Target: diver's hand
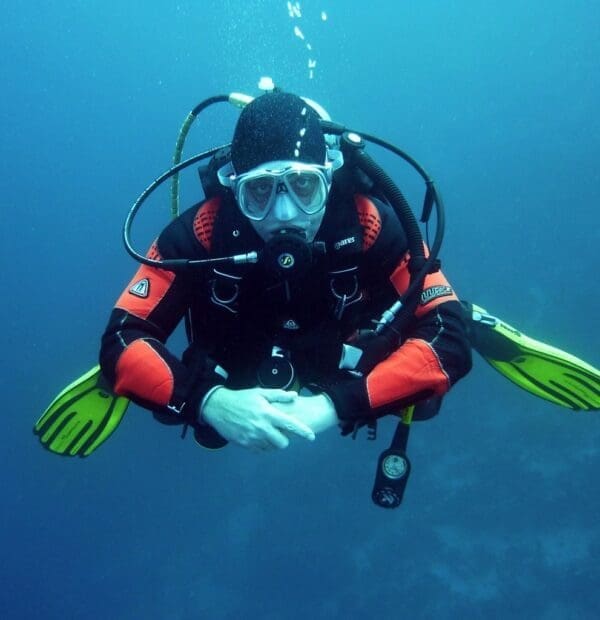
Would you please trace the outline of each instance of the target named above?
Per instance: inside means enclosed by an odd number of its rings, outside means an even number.
[[[254,388],[239,390],[233,390],[223,387],[219,387],[209,395],[202,406],[201,415],[204,421],[214,428],[223,438],[251,449],[262,450],[273,448],[283,449],[289,445],[289,438],[285,435],[294,434],[312,441],[316,438],[313,430],[302,421],[279,409],[276,405],[290,404],[298,398],[297,394],[279,389]]]
[[[282,411],[292,416],[297,420],[304,422],[316,434],[320,433],[340,423],[337,416],[333,402],[326,394],[307,395],[299,395],[296,399],[289,401],[276,403],[276,407]]]

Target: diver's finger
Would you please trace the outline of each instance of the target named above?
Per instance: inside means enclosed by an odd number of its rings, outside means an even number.
[[[315,440],[315,434],[311,428],[303,422],[297,418],[276,409],[270,414],[270,420],[274,427],[278,428],[297,435],[311,441]]]
[[[270,403],[276,402],[283,403],[289,403],[295,401],[298,396],[297,392],[293,391],[288,391],[280,389],[262,389],[260,392],[263,397]]]
[[[276,449],[276,447],[270,440],[265,437],[260,441],[254,442],[246,447],[251,451],[255,453],[263,453],[272,451]]]
[[[289,445],[289,439],[281,432],[274,426],[265,428],[265,438],[268,443],[267,449],[271,448],[280,449],[286,449]]]

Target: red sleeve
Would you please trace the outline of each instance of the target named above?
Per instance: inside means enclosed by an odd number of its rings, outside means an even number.
[[[320,386],[333,400],[339,419],[344,420],[366,419],[398,412],[404,407],[436,395],[441,395],[448,391],[453,384],[469,372],[471,365],[471,347],[467,337],[462,305],[457,301],[451,300],[439,304],[416,321],[401,345],[363,377],[352,377],[345,373]]]
[[[361,377],[351,377],[346,373],[338,375],[321,387],[333,400],[339,417],[343,420],[362,419],[397,412],[406,405],[447,392],[454,383],[469,372],[471,365],[471,349],[462,308],[457,296],[442,272],[438,271],[425,277],[423,289],[413,320],[402,335],[401,345],[388,354],[381,350],[381,355],[386,357]],[[370,233],[362,249],[369,250],[372,246],[379,257],[389,256],[390,240],[398,235],[397,224],[392,218],[382,222],[377,205],[364,197],[357,205],[363,228]],[[389,281],[399,296],[405,293],[410,283],[407,253],[392,272]],[[370,359],[367,350],[363,349],[365,359]],[[385,231],[388,226],[391,231],[387,235],[386,242]]]
[[[112,383],[116,393],[126,396],[148,409],[180,413],[194,390],[195,399],[202,397],[202,392],[223,381],[222,375],[215,373],[216,365],[210,363],[207,357],[201,357],[198,347],[193,348],[194,365],[203,371],[192,371],[188,357],[183,361],[169,351],[165,344],[171,334],[189,308],[191,291],[195,290],[186,273],[174,272],[142,264],[118,299],[102,339],[100,361],[104,374]],[[157,246],[169,248],[169,257],[193,257],[210,243],[210,229],[214,220],[215,204],[208,202],[185,220],[181,218],[163,232],[158,243],[153,245],[146,256],[159,261],[163,257]]]
[[[415,313],[416,321],[409,337],[404,340],[403,344],[386,359],[378,364],[368,375],[366,379],[370,406],[375,409],[396,401],[407,399],[411,396],[426,393],[430,395],[442,395],[450,389],[452,368],[445,369],[444,349],[447,345],[446,338],[452,334],[444,322],[443,313],[436,310],[448,302],[458,302],[458,298],[441,271],[426,275],[420,300]],[[400,296],[407,290],[410,278],[407,255],[389,278]]]
[[[410,338],[386,359],[378,364],[366,377],[366,387],[368,395],[370,408],[376,409],[398,401],[403,401],[414,397],[417,401],[420,395],[442,395],[450,389],[451,381],[449,376],[435,347],[435,336],[432,343],[422,338]],[[438,314],[439,336],[443,330],[442,316]]]
[[[175,282],[176,276],[173,272],[145,265],[141,265],[116,302],[114,315],[121,317],[115,334],[120,345],[118,352],[114,356],[114,389],[118,394],[159,406],[165,406],[172,401],[174,392],[176,367],[179,362],[168,355],[163,345],[171,329],[158,319],[157,314],[164,315],[160,308],[161,303],[168,304],[167,295]],[[161,258],[155,243],[146,255],[156,260]],[[171,301],[169,306],[174,315],[181,316],[181,309],[174,308]]]

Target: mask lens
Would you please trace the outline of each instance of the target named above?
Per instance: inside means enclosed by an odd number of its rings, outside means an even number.
[[[275,185],[275,179],[270,175],[263,175],[246,180],[239,188],[239,192],[238,201],[244,213],[249,217],[261,219],[269,209]]]
[[[308,172],[292,172],[287,175],[287,180],[291,190],[302,203],[306,205],[311,203],[319,189],[319,178],[316,174]]]
[[[325,201],[327,192],[327,188],[323,178],[317,171],[290,171],[285,178],[286,184],[290,192],[294,197],[299,207],[308,214],[312,214],[321,209]]]

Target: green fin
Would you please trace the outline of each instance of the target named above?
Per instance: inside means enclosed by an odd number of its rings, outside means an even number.
[[[58,454],[69,456],[87,456],[108,438],[118,426],[126,411],[129,402],[127,398],[115,395],[102,374],[99,366],[95,366],[60,392],[36,423],[33,430],[47,449]]]
[[[533,339],[498,318],[488,314],[483,308],[467,302],[462,303],[470,314],[469,335],[473,347],[492,367],[522,388],[542,398],[559,405],[575,410],[600,410],[600,371],[578,358],[557,348]]]

